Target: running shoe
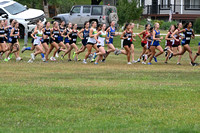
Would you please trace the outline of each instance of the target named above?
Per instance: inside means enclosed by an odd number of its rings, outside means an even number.
[[[165,64],[168,64],[168,62],[165,62]]]
[[[129,62],[126,64],[130,65],[133,63]]]
[[[12,54],[13,56],[12,52],[9,56],[10,59],[12,59]]]
[[[91,59],[90,63],[91,62],[95,62],[96,60],[95,59]]]
[[[45,62],[47,60],[44,58],[42,58],[42,61]]]
[[[21,61],[22,59],[23,58],[20,57],[16,58],[16,61]]]
[[[193,63],[191,62],[192,67],[193,66],[197,66],[197,63]]]
[[[26,63],[33,63],[33,60],[31,59]]]
[[[148,65],[152,65],[153,64],[149,62]]]
[[[26,47],[25,46],[21,49],[21,53],[23,53],[25,51]]]
[[[57,57],[58,59],[59,55],[58,52],[57,52],[54,58]]]
[[[12,58],[8,57],[8,61],[9,60]]]
[[[8,62],[8,59],[6,58],[3,60],[6,62]]]
[[[93,64],[98,65],[98,63],[96,62]]]
[[[132,63],[137,63],[138,61],[133,60]]]
[[[114,52],[115,55],[117,55],[117,53],[119,50],[117,47]]]
[[[104,60],[103,58],[101,62],[105,63],[104,62],[106,61],[105,57]]]
[[[165,51],[165,57],[167,57],[168,53],[169,52]]]
[[[140,62],[140,59],[138,58],[137,62]],[[144,59],[143,58],[143,60],[144,60]]]
[[[84,58],[83,63],[86,64],[87,64],[86,60]]]
[[[177,65],[181,65],[182,64],[178,62]]]
[[[73,54],[73,58],[75,58],[76,53],[74,51]]]
[[[143,61],[142,64],[146,64],[147,63]]]
[[[32,60],[35,60],[35,56],[33,52],[31,55]]]
[[[169,57],[169,61],[173,56],[173,53],[171,53]]]
[[[61,60],[64,60],[64,56],[62,54],[61,56]]]
[[[94,59],[96,59],[97,55],[98,54],[94,53],[93,58]]]
[[[155,56],[153,57],[155,62],[157,62],[157,58]]]
[[[68,62],[73,61],[70,59],[68,59]]]

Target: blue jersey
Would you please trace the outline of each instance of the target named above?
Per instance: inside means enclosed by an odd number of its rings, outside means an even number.
[[[113,38],[115,35],[115,28],[112,29],[112,27],[110,27],[110,32],[108,32],[108,37]]]
[[[159,45],[159,40],[154,40],[152,44],[154,46],[159,46],[160,44]],[[156,32],[155,37],[156,38],[160,38],[160,31],[158,30],[159,31],[153,30]]]
[[[109,40],[108,44],[113,44],[113,38],[115,35],[115,28],[112,29],[111,25],[110,27],[110,31],[108,33],[108,37],[110,37]],[[107,42],[106,43],[107,45]]]

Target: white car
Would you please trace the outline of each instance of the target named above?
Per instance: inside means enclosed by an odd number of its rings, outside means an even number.
[[[35,23],[37,20],[41,20],[43,24],[44,23],[46,22],[46,19],[43,11],[41,10],[34,9],[28,8],[27,7],[22,5],[19,3],[12,0],[0,0],[0,19],[5,19],[5,18],[9,20],[12,19],[14,19],[18,21],[20,25],[19,24],[20,32],[20,36],[23,37],[24,37],[25,28],[28,32],[32,32],[34,29],[36,25]]]

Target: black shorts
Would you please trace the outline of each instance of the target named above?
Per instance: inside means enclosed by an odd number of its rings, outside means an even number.
[[[34,46],[38,46],[40,44],[34,44]]]
[[[50,42],[51,43],[55,42],[59,44],[60,42],[57,37],[56,39],[55,37],[55,39],[54,41],[51,37]]]
[[[13,44],[17,43],[17,39],[15,38],[12,39],[12,44]]]
[[[43,43],[47,43],[48,46],[50,41],[49,39],[42,39],[41,43],[42,42]]]
[[[82,43],[85,47],[87,45],[87,41],[89,40],[84,39],[83,38]]]
[[[87,45],[95,45],[96,43],[87,42]]]
[[[4,38],[0,37],[0,43],[4,43]]]
[[[141,43],[141,45],[143,48],[146,44],[145,43]]]
[[[178,45],[172,45],[172,47],[176,47],[180,46],[180,44]]]
[[[97,48],[103,47],[104,46],[98,45],[97,44]]]
[[[131,42],[133,41],[126,41],[124,40],[123,44],[123,48],[124,46],[128,46],[130,48],[133,43]]]
[[[76,43],[76,41],[70,41],[69,43],[70,45],[74,43],[75,45]]]
[[[34,41],[34,38],[32,38],[31,43],[35,42]]]

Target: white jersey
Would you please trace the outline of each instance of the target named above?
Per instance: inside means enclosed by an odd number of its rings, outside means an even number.
[[[96,44],[98,45],[96,46],[100,46],[104,47],[106,36],[106,31],[102,32],[104,31],[99,31],[102,33],[98,36],[98,40],[101,42]]]
[[[40,45],[42,37],[43,37],[43,31],[41,31],[37,30],[37,32],[39,33],[35,34],[36,39],[34,39],[34,46],[35,44]]]
[[[89,36],[88,43],[92,43],[95,44],[96,42],[95,38],[93,36],[92,38],[90,37]],[[96,29],[92,28],[93,30],[93,31],[92,35],[96,35],[97,33]]]

